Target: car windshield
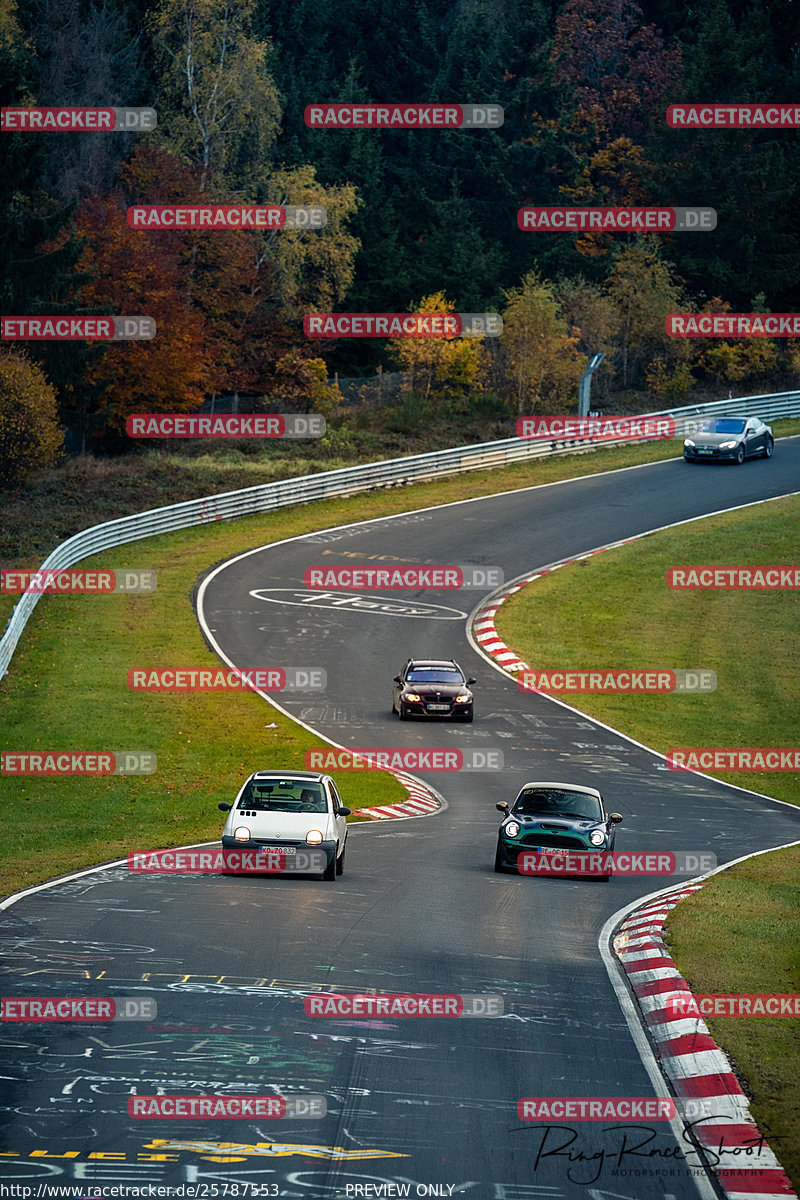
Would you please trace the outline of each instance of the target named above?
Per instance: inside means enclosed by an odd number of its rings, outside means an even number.
[[[463,683],[463,677],[459,671],[442,668],[417,668],[409,671],[406,677],[406,682],[423,683],[434,683],[457,684]]]
[[[719,419],[710,421],[701,432],[722,434],[739,433],[744,430],[745,424],[744,420],[730,419]]]
[[[327,811],[327,805],[320,784],[304,780],[275,780],[266,781],[250,780],[241,797],[238,807],[244,809],[289,813],[299,813],[308,812],[323,813]]]
[[[548,815],[566,817],[576,817],[580,819],[600,821],[602,817],[601,805],[597,798],[582,792],[553,789],[524,789],[518,797],[513,810],[515,814],[526,816],[539,816]]]

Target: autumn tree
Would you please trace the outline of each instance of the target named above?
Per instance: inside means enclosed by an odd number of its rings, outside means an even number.
[[[659,356],[669,363],[685,358],[690,352],[683,339],[673,339],[666,333],[665,320],[669,313],[681,310],[683,301],[682,288],[671,265],[663,259],[657,243],[653,238],[639,237],[632,245],[618,249],[613,268],[606,282],[606,292],[619,313],[621,342],[616,356],[621,375],[621,385],[626,389],[634,371]]]
[[[201,168],[200,191],[204,191],[212,175],[249,190],[248,200],[255,200],[279,130],[280,110],[276,88],[267,68],[268,43],[252,33],[254,0],[162,0],[146,19],[163,88],[159,101],[159,136]]]
[[[569,120],[579,164],[561,190],[564,198],[577,204],[646,205],[661,175],[648,144],[650,123],[661,119],[666,102],[680,75],[681,57],[677,44],[667,44],[655,26],[645,24],[642,10],[634,0],[567,0],[557,19],[553,55],[557,78],[571,87],[578,105]],[[589,256],[608,253],[613,244],[613,236],[600,233],[584,233],[575,240],[580,253]]]
[[[515,400],[517,415],[534,410],[537,404],[544,402],[555,407],[562,407],[575,397],[584,362],[577,348],[578,338],[571,333],[567,323],[559,312],[553,287],[533,270],[522,279],[520,286],[505,293],[506,305],[503,311],[503,332],[501,336],[501,347],[506,366],[506,390]]]
[[[389,347],[408,380],[408,391],[419,391],[427,400],[432,394],[443,400],[456,400],[481,389],[481,379],[483,368],[483,354],[479,339],[470,337],[419,336],[390,338]],[[456,311],[442,291],[424,297],[413,312],[450,314]]]
[[[23,484],[34,471],[51,466],[58,458],[62,450],[63,438],[58,422],[56,394],[43,372],[24,352],[4,347],[0,352],[0,487],[9,488]]]
[[[775,341],[759,336],[738,339],[698,339],[693,350],[693,363],[699,370],[719,383],[731,384],[769,374],[777,369],[779,356]],[[731,304],[718,297],[713,297],[699,310],[706,312],[731,312]],[[764,296],[760,295],[754,299],[749,307],[752,312],[768,312]]]

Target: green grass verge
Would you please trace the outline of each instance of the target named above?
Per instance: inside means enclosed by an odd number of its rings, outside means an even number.
[[[701,994],[800,993],[800,955],[797,932],[800,915],[800,893],[798,889],[798,852],[796,848],[759,855],[713,877],[700,892],[682,901],[671,913],[665,927],[666,940],[676,964],[694,991]],[[753,1116],[797,1188],[800,1183],[800,1039],[797,1019],[736,1018],[720,1019],[704,1018],[715,1039],[728,1053],[752,1103]]]
[[[800,533],[800,498],[792,496],[666,530],[562,568],[519,591],[498,610],[495,623],[501,638],[532,667],[575,670],[593,668],[703,668],[717,672],[717,690],[707,694],[558,694],[566,702],[664,753],[680,747],[785,747],[795,745],[800,704],[800,633],[796,592],[672,591],[665,585],[668,566],[716,563],[742,565],[795,564]],[[793,803],[800,803],[799,773],[714,773],[715,777]]]
[[[793,496],[665,531],[561,569],[521,590],[497,612],[496,625],[501,636],[530,665],[544,668],[633,667],[704,667],[717,671],[718,690],[703,696],[569,695],[566,702],[659,750],[695,746],[795,746],[800,703],[800,639],[796,593],[671,592],[664,578],[668,565],[714,564],[796,564],[800,527],[800,500]],[[797,938],[800,872],[800,848],[757,856],[713,878],[702,891],[680,903],[667,921],[667,938],[674,960],[696,993],[800,993],[800,957]],[[800,1183],[800,1042],[795,1019],[716,1019],[706,1023],[733,1060],[745,1091],[753,1100],[753,1114],[796,1186]],[[797,774],[719,774],[718,778],[794,803],[800,802],[800,788]]]

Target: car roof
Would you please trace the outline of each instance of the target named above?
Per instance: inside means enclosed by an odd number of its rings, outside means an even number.
[[[596,789],[589,786],[563,782],[534,780],[526,783],[521,786],[519,790],[520,792],[528,788],[558,788],[585,793],[596,797],[602,799],[601,793]]]
[[[285,771],[269,770],[254,772],[248,779],[261,780],[268,780],[279,779],[286,780],[295,779],[305,781],[312,781],[321,782],[329,777],[323,773],[298,770],[289,770]]]
[[[452,667],[457,666],[455,660],[418,659],[409,659],[407,666],[422,667]]]

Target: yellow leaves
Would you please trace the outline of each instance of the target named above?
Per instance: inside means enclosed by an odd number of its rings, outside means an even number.
[[[34,470],[46,468],[56,461],[62,451],[63,437],[58,423],[56,396],[42,369],[30,361],[23,351],[4,349],[0,354],[0,486],[9,487],[23,482]]]

